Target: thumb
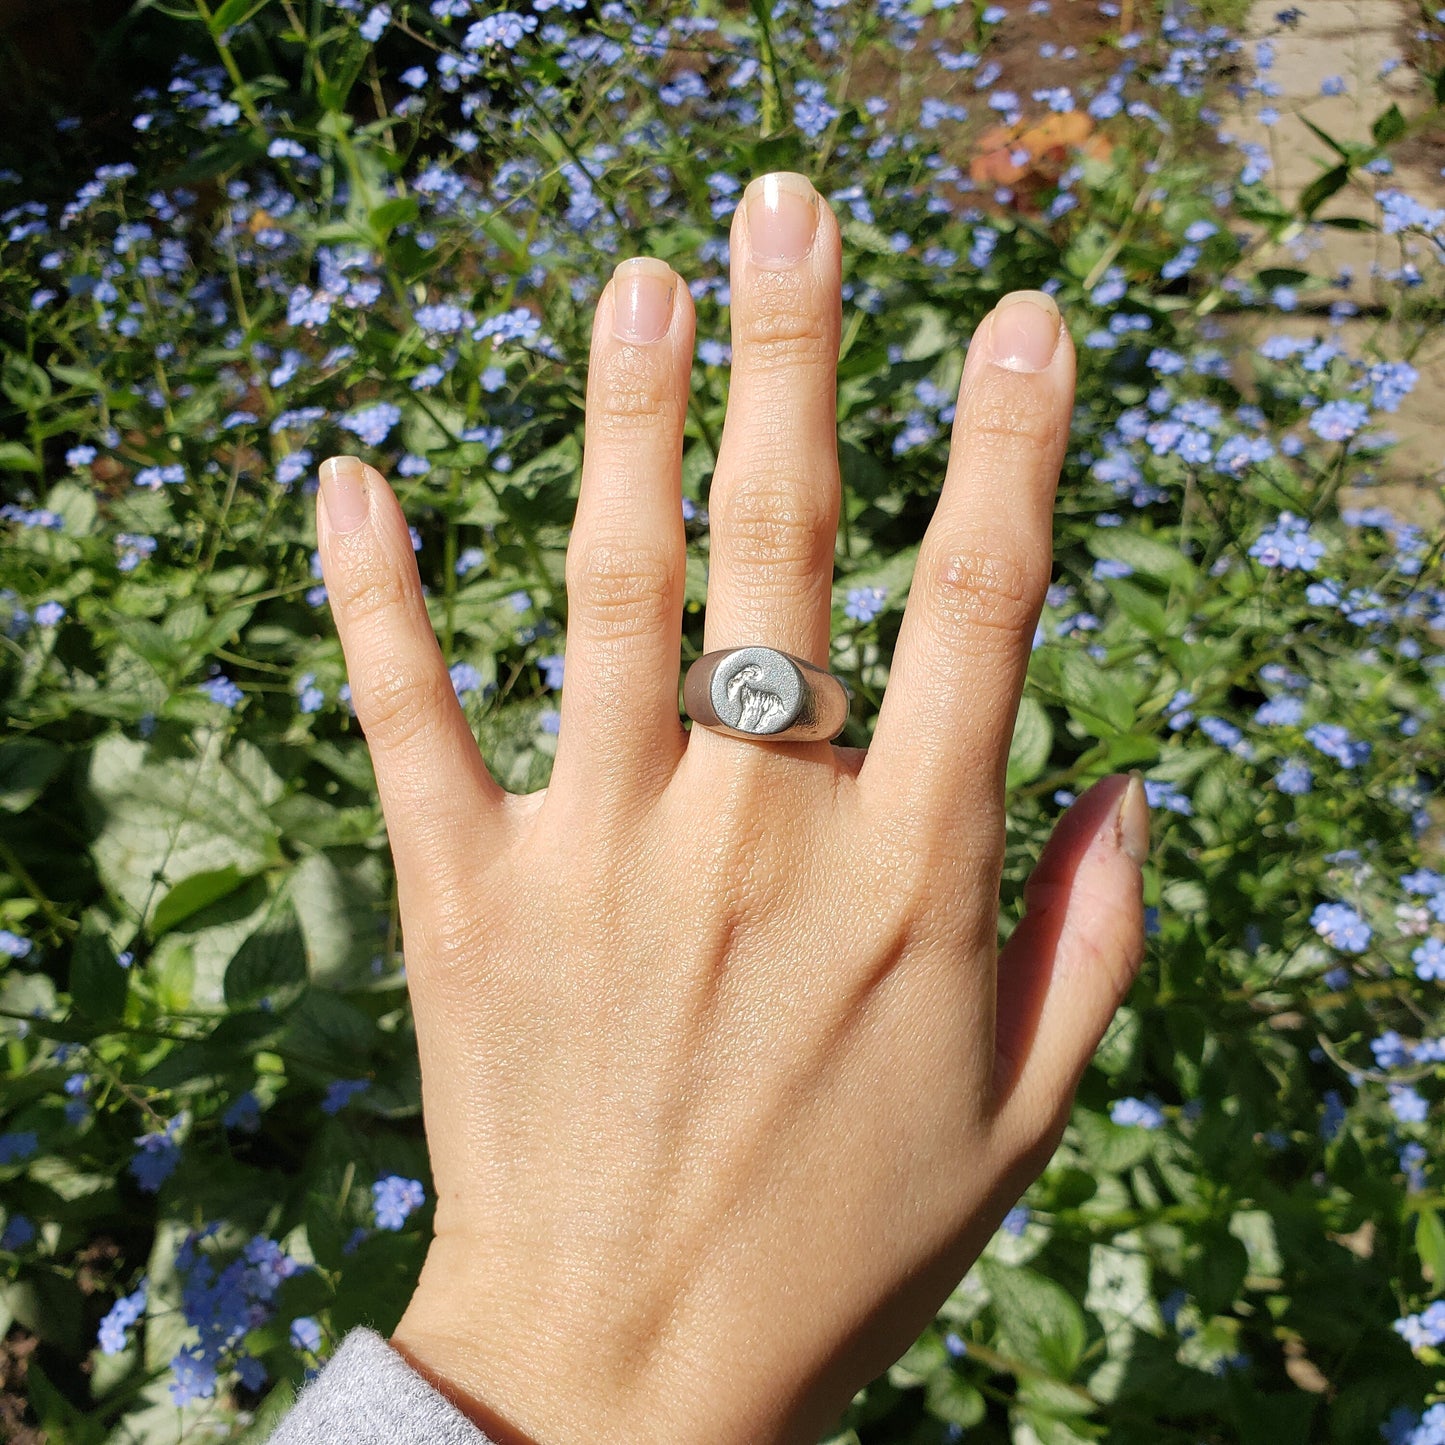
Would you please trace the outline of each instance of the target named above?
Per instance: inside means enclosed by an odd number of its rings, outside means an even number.
[[[1149,813],[1142,776],[1136,771],[1125,777],[1114,775],[1098,781],[1069,808],[1054,830],[1024,890],[1025,916],[1016,926],[999,958],[995,1084],[999,1110],[1017,1115],[1019,1130],[1036,1135],[1063,1125],[1080,1078],[1137,975],[1144,953],[1142,868],[1149,847]]]

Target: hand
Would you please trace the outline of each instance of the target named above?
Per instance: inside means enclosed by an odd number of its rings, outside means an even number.
[[[680,462],[695,326],[687,287],[659,260],[625,262],[599,299],[588,380],[585,458],[567,564],[568,620],[558,753],[546,791],[509,796],[488,773],[454,693],[426,611],[405,520],[387,483],[352,458],[326,464],[318,520],[320,555],[394,850],[437,1199],[434,1243],[393,1345],[502,1444],[811,1441],[917,1337],[1058,1143],[1077,1082],[1140,963],[1147,813],[1138,781],[1103,778],[1062,818],[1029,883],[1026,916],[997,956],[1006,754],[1051,564],[1051,512],[1071,411],[1075,357],[1052,301],[1034,292],[1006,298],[976,332],[966,361],[947,478],[926,535],[871,747],[752,742],[682,725],[678,703],[684,560]],[[834,410],[840,321],[840,236],[833,215],[801,177],[771,176],[751,185],[732,223],[733,389],[709,504],[712,546],[704,650],[765,643],[827,667],[839,481]]]

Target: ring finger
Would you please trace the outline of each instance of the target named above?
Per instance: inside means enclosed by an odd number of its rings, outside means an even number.
[[[841,315],[841,247],[838,227],[830,209],[803,175],[776,172],[753,180],[735,214],[731,234],[732,375],[724,430],[709,498],[710,550],[704,645],[705,651],[756,644],[772,646],[825,668],[829,661],[833,564],[840,499],[836,428],[836,384]],[[693,741],[716,747],[716,735],[694,728]],[[729,739],[720,745],[733,758],[737,745]]]

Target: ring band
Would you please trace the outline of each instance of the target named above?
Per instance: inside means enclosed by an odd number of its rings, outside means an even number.
[[[684,683],[684,707],[695,725],[740,738],[770,741],[830,740],[843,730],[849,715],[852,691],[840,677],[793,655],[766,646],[748,646],[705,653],[690,665]]]

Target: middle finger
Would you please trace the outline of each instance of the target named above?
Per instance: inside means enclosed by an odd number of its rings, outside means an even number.
[[[710,549],[704,651],[758,644],[775,647],[825,668],[829,660],[833,563],[840,499],[836,425],[836,384],[841,315],[841,250],[838,226],[829,207],[801,174],[775,173],[753,180],[735,214],[730,247],[733,362],[725,425],[709,499]]]

